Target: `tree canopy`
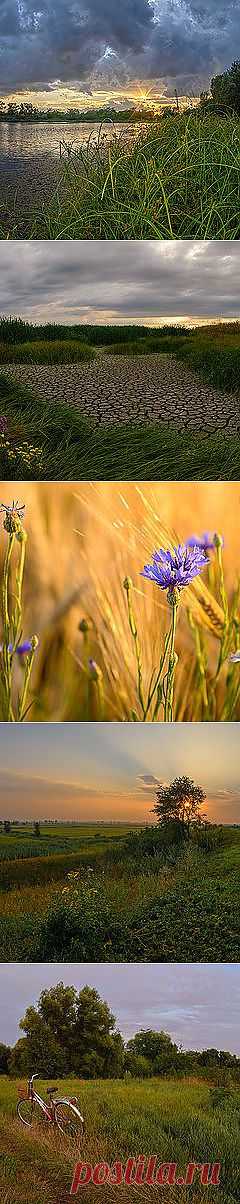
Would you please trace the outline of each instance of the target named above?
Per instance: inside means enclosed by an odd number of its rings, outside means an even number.
[[[40,1072],[58,1076],[73,1072],[85,1078],[100,1076],[105,1077],[121,1074],[124,1052],[123,1040],[119,1032],[115,1031],[116,1021],[108,1006],[94,989],[86,986],[78,994],[74,987],[65,985],[61,982],[48,990],[42,991],[37,1007],[31,1006],[27,1008],[25,1015],[20,1022],[20,1028],[26,1035],[18,1041],[12,1060],[23,1070],[40,1070]]]
[[[191,828],[193,824],[200,824],[205,818],[200,809],[206,796],[203,789],[186,776],[178,777],[169,785],[160,785],[156,791],[156,801],[153,811],[157,816],[159,823],[165,825],[175,823],[180,827],[183,836],[189,837]]]
[[[214,77],[211,82],[211,93],[213,101],[219,106],[226,110],[230,110],[240,115],[240,60],[236,60],[227,71]]]

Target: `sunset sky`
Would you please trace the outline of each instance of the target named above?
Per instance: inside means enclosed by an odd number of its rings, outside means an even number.
[[[110,0],[40,0],[36,7],[34,0],[1,0],[0,23],[0,76],[2,96],[20,95],[46,105],[56,103],[67,107],[72,104],[85,105],[114,99],[120,107],[151,90],[157,100],[166,93],[171,95],[176,87],[180,94],[198,94],[203,87],[207,87],[212,75],[230,65],[236,54],[239,37],[240,16],[238,0],[232,0],[227,6],[223,0],[166,0]]]
[[[49,321],[68,324],[78,323],[143,323],[156,326],[166,321],[195,323],[204,320],[240,318],[239,270],[240,266],[240,243],[231,241],[185,240],[160,242],[154,241],[96,242],[21,242],[0,243],[0,313],[20,316],[36,323]]]
[[[61,724],[33,724],[13,727],[11,731],[4,724],[0,724],[0,776],[1,816],[13,818],[50,817],[95,821],[99,820],[152,821],[151,813],[156,787],[159,782],[170,782],[174,777],[185,774],[204,787],[207,797],[204,808],[209,819],[225,823],[240,822],[239,734],[237,724],[177,724],[169,728],[159,724],[74,724],[68,723],[63,741],[63,729]]]
[[[30,1003],[36,1004],[42,989],[63,981],[65,985],[73,984],[79,991],[86,983],[97,989],[102,998],[106,999],[117,1019],[117,1024],[125,1039],[129,1039],[141,1028],[167,1031],[178,1044],[182,1043],[184,1048],[199,1049],[212,1047],[240,1054],[239,1019],[240,987],[240,969],[239,965],[217,964],[116,964],[111,966],[104,964],[11,964],[0,965],[0,1041],[13,1044],[19,1035],[18,1023]]]

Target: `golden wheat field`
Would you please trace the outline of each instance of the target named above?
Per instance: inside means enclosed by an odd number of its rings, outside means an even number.
[[[240,487],[238,483],[160,483],[21,483],[17,485],[18,500],[25,505],[24,525],[27,535],[26,560],[23,590],[22,631],[24,640],[35,634],[40,638],[33,669],[29,720],[140,719],[136,664],[136,642],[129,627],[126,592],[123,583],[127,576],[132,580],[131,602],[139,640],[143,689],[147,690],[152,673],[157,667],[168,624],[168,607],[164,591],[140,576],[142,567],[160,545],[166,548],[205,531],[220,533],[224,539],[222,558],[228,606],[228,628],[224,611],[222,587],[216,553],[211,553],[202,573],[181,592],[176,644],[178,658],[175,681],[174,718],[180,720],[240,718],[240,665],[229,663],[229,656],[239,645],[239,521]],[[16,483],[8,482],[1,486],[1,502],[6,505],[16,498]],[[16,656],[13,689],[17,691],[22,669]],[[6,531],[1,531],[1,576],[6,552]],[[97,673],[88,671],[91,659],[97,667]],[[14,557],[10,587],[14,593]],[[225,651],[219,661],[219,650],[223,642]],[[78,630],[84,618],[86,631]]]

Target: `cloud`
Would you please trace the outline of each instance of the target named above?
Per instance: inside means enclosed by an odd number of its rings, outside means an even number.
[[[0,29],[0,74],[2,90],[39,85],[45,86],[57,78],[66,84],[74,80],[112,87],[134,82],[140,78],[147,80],[156,79],[172,89],[173,84],[183,91],[196,90],[207,84],[212,73],[222,69],[234,59],[239,38],[240,17],[238,0],[230,0],[227,6],[223,0],[130,0],[87,0],[40,0],[37,8],[33,0],[1,0]]]
[[[150,774],[142,774],[140,775],[139,776],[139,780],[144,783],[145,786],[152,786],[159,785],[159,781],[158,780],[154,775]]]
[[[96,242],[51,242],[0,243],[0,312],[24,316],[33,321],[48,320],[70,323],[81,321],[95,322],[134,320],[149,321],[163,317],[205,316],[214,317],[240,316],[239,284],[240,242],[197,241],[153,242]]]

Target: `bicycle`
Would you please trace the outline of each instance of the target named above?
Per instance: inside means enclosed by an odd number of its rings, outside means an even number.
[[[48,1124],[52,1125],[59,1130],[62,1135],[69,1137],[79,1144],[84,1132],[84,1121],[79,1109],[77,1098],[63,1098],[56,1100],[54,1096],[58,1091],[57,1085],[47,1088],[46,1094],[50,1097],[47,1104],[35,1090],[33,1084],[35,1079],[39,1078],[39,1074],[34,1074],[28,1081],[27,1092],[20,1092],[20,1097],[17,1104],[17,1116],[26,1127],[30,1127],[35,1122],[40,1124],[43,1120]]]

